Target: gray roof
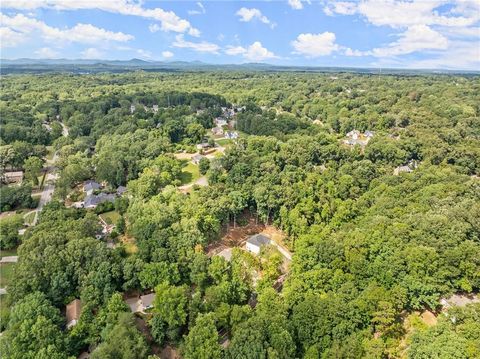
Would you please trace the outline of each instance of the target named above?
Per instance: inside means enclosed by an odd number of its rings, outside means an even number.
[[[97,190],[101,188],[101,185],[98,183],[92,180],[88,180],[90,181],[86,181],[84,185],[84,191]]]
[[[97,195],[90,195],[86,197],[84,207],[96,206],[101,203],[108,201],[113,202],[115,201],[115,195],[113,194],[109,194],[101,193]]]
[[[270,244],[270,238],[265,235],[261,234],[257,234],[252,236],[246,241],[248,242],[259,247],[261,246]]]
[[[127,191],[127,188],[124,186],[119,186],[116,191],[117,194],[120,195],[121,195]]]

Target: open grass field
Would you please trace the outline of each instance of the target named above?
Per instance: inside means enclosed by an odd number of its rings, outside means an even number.
[[[24,217],[24,223],[28,225],[34,224],[33,223],[35,216],[35,212],[32,212],[30,213]]]
[[[3,288],[7,286],[10,282],[13,273],[13,269],[15,265],[15,263],[1,263],[0,266],[0,288]]]
[[[0,258],[6,256],[16,256],[17,254],[17,250],[15,247],[14,249],[2,250],[0,250]]]
[[[189,163],[182,169],[181,177],[180,175],[181,184],[183,185],[191,183],[196,181],[200,176],[199,167],[191,162],[187,162]]]
[[[117,222],[120,218],[120,214],[116,211],[111,211],[98,215],[108,224],[116,224]]]

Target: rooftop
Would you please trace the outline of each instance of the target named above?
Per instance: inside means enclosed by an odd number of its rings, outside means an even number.
[[[270,244],[270,238],[265,235],[261,234],[257,234],[252,236],[247,240],[247,242],[257,246],[259,247],[261,246]]]

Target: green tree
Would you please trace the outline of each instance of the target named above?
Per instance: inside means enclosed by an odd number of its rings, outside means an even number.
[[[185,338],[182,352],[185,359],[220,359],[222,353],[220,345],[218,343],[218,334],[212,314],[199,314],[197,318],[194,326],[190,329],[189,333]]]

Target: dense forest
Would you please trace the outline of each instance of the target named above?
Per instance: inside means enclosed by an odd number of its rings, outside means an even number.
[[[148,73],[139,71],[120,74],[71,75],[63,74],[3,76],[0,86],[1,171],[24,170],[25,176],[22,185],[1,185],[1,212],[17,211],[38,205],[31,194],[49,154],[55,152],[57,177],[53,198],[39,214],[38,223],[17,234],[23,224],[16,215],[1,220],[0,249],[17,249],[18,259],[2,301],[0,350],[3,358],[74,358],[86,353],[92,358],[163,358],[167,347],[185,359],[249,358],[480,358],[480,304],[444,307],[441,300],[455,294],[471,297],[480,292],[480,82],[477,76],[423,75],[419,76],[277,72],[218,72]],[[229,260],[211,251],[227,234],[252,225],[281,232],[283,248],[293,255],[289,262],[272,245],[264,248],[259,256],[235,247]],[[110,192],[125,185],[127,194],[93,209],[74,207],[84,182],[93,179]],[[181,190],[185,182],[185,155],[196,153],[196,146],[205,141],[224,150],[196,166],[209,185],[192,184],[188,191]],[[237,139],[214,139],[210,130],[227,111],[230,129],[240,133]],[[132,313],[126,297],[155,293],[152,307],[142,313]],[[64,308],[75,299],[81,299],[81,313],[75,326],[67,328]],[[114,229],[106,237],[98,238],[104,213],[115,213]],[[433,313],[436,324],[422,322],[424,312]],[[355,144],[346,140],[359,132],[362,140]]]

